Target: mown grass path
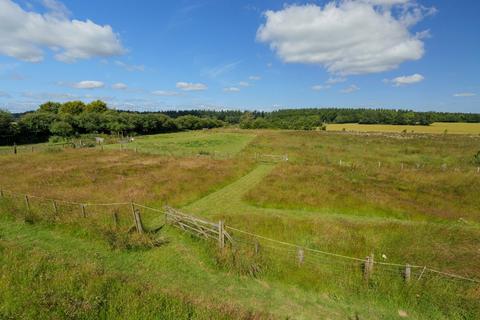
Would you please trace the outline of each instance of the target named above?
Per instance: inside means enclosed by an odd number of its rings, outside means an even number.
[[[249,203],[243,199],[244,195],[253,189],[275,168],[276,164],[272,163],[261,163],[247,174],[234,182],[187,205],[182,208],[186,213],[190,212],[207,216],[229,216],[237,214],[246,214],[298,218],[312,217],[326,219],[339,219],[360,222],[376,222],[380,223],[391,222],[395,222],[403,224],[422,224],[425,222],[400,219],[393,217],[389,217],[350,215],[336,212],[327,208],[315,210],[293,209],[289,209],[262,207]]]
[[[243,195],[250,190],[272,171],[275,166],[274,164],[260,164],[249,173],[232,183],[184,207],[185,210],[195,212],[207,214],[210,213],[232,213],[247,210],[251,207],[256,208],[243,202],[242,199]]]

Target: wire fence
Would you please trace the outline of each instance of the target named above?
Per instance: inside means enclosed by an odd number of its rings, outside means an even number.
[[[367,280],[377,273],[389,274],[395,277],[400,277],[406,282],[417,281],[434,277],[439,277],[449,280],[467,282],[473,284],[480,284],[480,280],[432,268],[428,266],[403,263],[393,263],[376,260],[373,254],[363,258],[349,256],[300,245],[267,237],[224,224],[222,220],[216,223],[177,210],[170,207],[156,208],[133,202],[101,203],[68,201],[24,194],[0,189],[0,198],[8,198],[23,212],[25,220],[45,220],[56,223],[84,222],[121,231],[130,231],[134,230],[141,233],[159,229],[159,224],[165,223],[180,226],[184,230],[206,239],[216,238],[221,248],[225,247],[227,243],[235,250],[244,250],[245,254],[253,256],[268,255],[275,251],[275,261],[303,266],[316,267],[327,265],[333,270],[361,270],[361,276]],[[206,226],[215,232],[204,238]],[[158,220],[163,216],[164,220]],[[284,266],[279,264],[280,269]]]

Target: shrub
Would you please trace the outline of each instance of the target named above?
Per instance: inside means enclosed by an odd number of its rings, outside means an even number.
[[[480,151],[478,151],[476,155],[474,157],[474,163],[480,165]]]

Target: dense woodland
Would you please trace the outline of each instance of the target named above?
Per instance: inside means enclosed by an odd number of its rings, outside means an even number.
[[[278,129],[313,130],[319,128],[324,128],[324,124],[329,123],[393,124],[400,125],[428,125],[434,122],[465,122],[476,123],[480,122],[480,114],[467,113],[417,112],[409,110],[377,109],[318,108],[304,109],[286,109],[269,112],[229,110],[187,110],[179,111],[141,112],[121,111],[109,109],[105,102],[98,100],[86,104],[80,101],[71,101],[63,103],[47,102],[43,104],[35,111],[19,114],[12,114],[7,111],[0,111],[0,144],[26,143],[44,141],[52,137],[65,139],[83,134],[97,133],[125,135],[150,134],[219,127],[227,125],[237,125],[245,129],[267,128]]]

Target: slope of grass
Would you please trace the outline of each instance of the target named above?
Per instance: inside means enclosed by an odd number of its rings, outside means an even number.
[[[203,242],[169,229],[162,230],[163,235],[170,240],[168,244],[151,250],[129,251],[112,251],[94,234],[85,229],[71,228],[67,226],[38,224],[30,225],[2,218],[0,222],[0,248],[1,252],[0,267],[5,275],[1,280],[0,295],[0,316],[14,318],[36,314],[43,315],[47,318],[108,318],[211,319],[224,318],[247,319],[282,318],[309,319],[320,318],[343,319],[357,315],[370,319],[395,318],[397,311],[384,309],[381,305],[362,299],[344,301],[277,281],[265,281],[237,274],[224,269],[215,258],[215,248]]]

